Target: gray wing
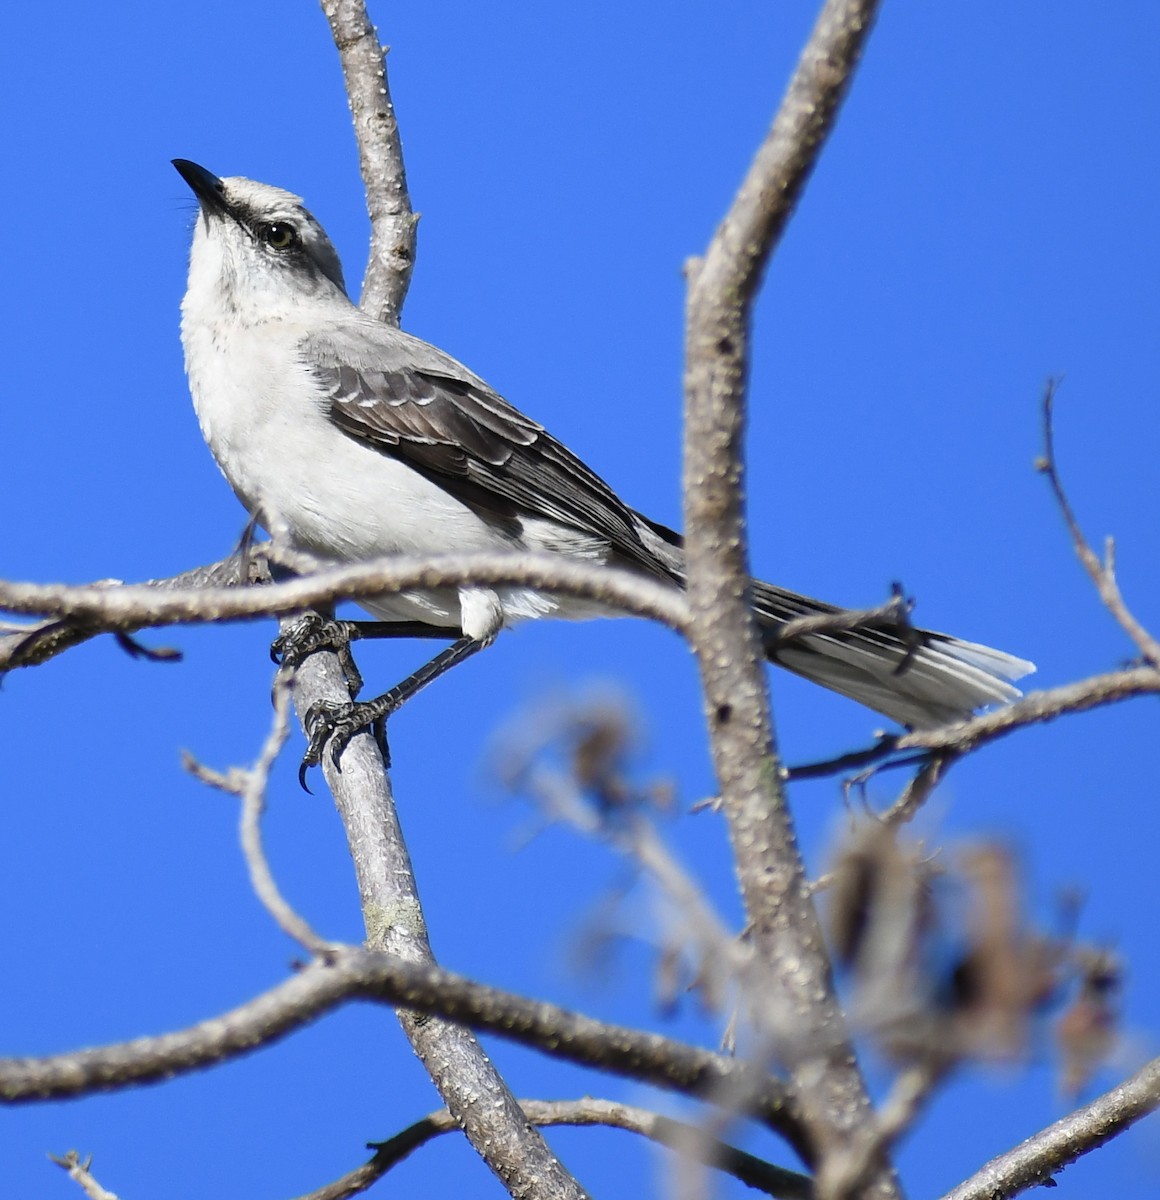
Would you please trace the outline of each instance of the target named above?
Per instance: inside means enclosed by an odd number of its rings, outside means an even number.
[[[642,540],[638,520],[606,483],[540,425],[522,414],[463,366],[425,342],[378,325],[357,339],[312,336],[303,343],[303,357],[324,394],[329,419],[347,435],[407,463],[474,509],[505,522],[528,516],[543,518],[605,541],[632,564],[669,579],[672,572]]]

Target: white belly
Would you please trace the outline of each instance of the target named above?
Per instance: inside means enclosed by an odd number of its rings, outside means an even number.
[[[237,352],[218,337],[205,334],[213,350],[200,346],[190,384],[202,432],[222,472],[248,511],[273,533],[286,536],[293,547],[332,562],[360,562],[391,555],[426,557],[442,554],[499,552],[522,548],[512,537],[396,458],[341,433],[327,418],[322,397],[313,400],[313,380],[296,361],[275,363]],[[360,603],[383,620],[414,620],[463,629],[475,636],[492,636],[500,626],[557,611],[569,617],[595,615],[585,606],[572,604],[522,588],[448,589],[393,594]]]

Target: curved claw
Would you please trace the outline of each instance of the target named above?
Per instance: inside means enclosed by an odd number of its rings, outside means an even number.
[[[357,695],[362,686],[362,679],[350,649],[350,640],[359,636],[358,623],[325,616],[313,610],[306,610],[270,644],[270,658],[279,668],[294,670],[301,666],[310,655],[320,650],[330,650],[338,655],[343,672],[352,695]]]
[[[277,664],[287,667],[297,667],[311,654],[320,649],[338,650],[348,645],[350,623],[323,616],[314,610],[307,610],[301,614],[270,644],[271,659]]]
[[[286,668],[295,668],[307,658],[318,642],[322,621],[318,614],[308,610],[293,621],[271,643],[269,651],[271,660],[275,665]]]
[[[323,752],[327,753],[336,770],[341,772],[340,757],[352,738],[379,720],[382,715],[375,704],[338,703],[331,701],[321,700],[312,705],[306,713],[304,722],[309,736],[309,742],[300,767],[299,779],[305,788],[305,773],[310,767],[321,764]]]

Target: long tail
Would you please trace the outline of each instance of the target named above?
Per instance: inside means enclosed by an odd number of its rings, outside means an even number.
[[[1022,695],[1012,682],[1035,671],[1034,663],[998,650],[933,631],[889,625],[830,633],[807,634],[789,641],[779,640],[778,633],[790,621],[800,617],[843,612],[839,608],[754,579],[752,587],[754,609],[764,632],[768,659],[812,681],[844,695],[910,728],[932,728],[968,718],[979,708],[1012,701]],[[682,538],[673,531],[636,513],[643,525],[642,535],[676,581],[684,581]]]
[[[780,643],[776,632],[795,617],[838,612],[836,608],[756,580],[753,585],[754,609],[767,636],[768,659],[912,728],[930,728],[968,718],[979,707],[1012,701],[1022,695],[1012,682],[1036,670],[1033,663],[1001,651],[936,632],[889,625],[832,633],[813,634]]]

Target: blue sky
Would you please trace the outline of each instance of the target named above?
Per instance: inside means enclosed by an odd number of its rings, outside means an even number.
[[[1133,655],[1077,565],[1043,480],[1033,472],[1043,379],[1063,372],[1057,432],[1064,478],[1090,537],[1117,536],[1120,580],[1140,618],[1160,631],[1157,183],[1159,8],[1145,0],[1105,8],[1063,0],[946,6],[889,2],[837,130],[771,269],[755,319],[749,493],[756,572],[833,602],[874,604],[897,578],[918,600],[918,621],[1034,658],[1044,687],[1112,668]],[[7,6],[0,20],[0,220],[4,229],[2,575],[42,581],[163,576],[228,553],[245,519],[199,438],[184,382],[177,324],[193,205],[168,161],[176,155],[299,191],[335,238],[352,281],[360,278],[368,230],[339,69],[322,14],[312,4],[202,3],[59,4]],[[765,128],[814,15],[813,3],[473,4],[377,6],[422,230],[405,326],[455,354],[582,455],[638,508],[678,524],[683,259],[703,249]],[[0,923],[9,975],[0,998],[1,1054],[40,1054],[171,1029],[217,1013],[281,979],[294,952],[251,896],[236,845],[234,806],[181,772],[182,747],[218,768],[253,759],[269,719],[269,623],[154,635],[186,652],[179,667],[133,663],[106,638],[3,683]],[[624,874],[602,849],[555,830],[516,850],[530,813],[498,791],[485,766],[495,732],[522,709],[568,690],[617,685],[632,699],[645,731],[640,772],[672,778],[683,809],[712,790],[691,659],[672,634],[629,621],[521,629],[426,693],[394,721],[395,784],[438,954],[448,967],[607,1017],[712,1042],[717,1032],[689,1003],[674,1019],[658,1019],[650,997],[653,954],[632,939],[603,976],[576,969],[574,947],[593,911]],[[43,1154],[91,1150],[104,1185],[125,1196],[292,1196],[360,1162],[363,1141],[389,1136],[437,1103],[389,1014],[359,1007],[241,1063],[144,1091],[0,1113],[0,1192],[50,1198],[80,1194]],[[1084,889],[1083,935],[1116,945],[1129,962],[1123,1055],[1101,1087],[1158,1050],[1160,949],[1154,918],[1155,704],[1137,703],[1028,732],[955,769],[922,829],[930,840],[998,836],[1021,854],[1032,908],[1046,920],[1062,888]],[[965,1071],[938,1099],[899,1156],[910,1194],[932,1196],[1065,1111],[1042,1045],[1028,1067]],[[295,743],[273,789],[268,831],[273,864],[288,896],[325,935],[355,939],[361,930],[345,846],[328,798],[301,794],[294,781]],[[781,746],[793,762],[862,744],[877,718],[780,673],[772,681]],[[627,1135],[572,1131],[551,1139],[597,1195],[623,1196],[661,1189],[658,1158]],[[1154,1122],[1062,1175],[1057,1197],[1155,1195],[1160,1157]],[[382,1195],[500,1196],[466,1145],[447,1139],[416,1154]],[[550,1098],[591,1092],[652,1104],[672,1102],[491,1042],[516,1091]],[[704,814],[672,818],[666,832],[725,912],[737,914],[720,821]],[[796,787],[793,799],[810,866],[821,869],[842,809],[833,781]],[[402,644],[359,653],[370,688],[396,682],[429,648]],[[749,1146],[787,1163],[776,1144],[755,1136]]]

